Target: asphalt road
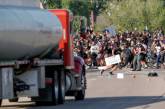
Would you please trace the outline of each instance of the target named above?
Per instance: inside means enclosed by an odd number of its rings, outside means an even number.
[[[110,77],[106,71],[103,76],[100,76],[99,72],[96,70],[88,70],[87,78],[88,86],[86,94],[86,99],[83,101],[74,101],[73,98],[67,98],[67,99],[64,105],[52,106],[47,106],[37,107],[31,102],[24,102],[28,100],[24,98],[21,99],[19,103],[10,103],[6,100],[3,101],[3,105],[0,109],[165,109],[165,70],[163,69],[154,71],[158,72],[158,77],[148,77],[147,74],[152,70],[145,70],[138,72],[132,72],[126,69],[124,69],[116,72],[116,75],[111,76]],[[118,73],[124,73],[124,78],[120,79],[116,77]]]

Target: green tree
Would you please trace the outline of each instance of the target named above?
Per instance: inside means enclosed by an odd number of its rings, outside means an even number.
[[[70,9],[72,13],[73,11],[73,15],[76,16],[85,16],[88,20],[87,19],[89,25],[90,23],[90,17],[91,9],[91,5],[89,1],[89,0],[88,1],[82,0],[72,0],[69,5],[69,9]]]
[[[49,9],[62,8],[62,4],[61,0],[41,0],[41,1],[43,4],[44,8]]]
[[[164,23],[165,10],[165,6],[164,8],[163,1],[161,0],[122,0],[118,1],[112,1],[108,3],[108,7],[106,10],[103,15],[111,21],[109,24],[114,24],[118,29],[123,31],[128,30],[133,30],[134,28],[138,28],[139,30],[143,30],[145,27],[146,26],[150,29],[152,30],[161,26],[164,26],[163,21]]]
[[[94,17],[94,22],[96,22],[97,18],[97,16],[103,12],[108,6],[107,4],[109,0],[91,0],[91,7],[90,11],[93,11]]]
[[[83,16],[87,17],[88,21],[88,23],[89,25],[91,12],[92,10],[94,14],[94,21],[96,21],[98,15],[104,11],[106,9],[108,1],[111,1],[109,0],[41,0],[44,5],[45,8],[51,8],[49,9],[58,8],[63,8],[68,9],[72,11],[74,16]]]
[[[69,9],[70,5],[69,7],[71,0],[61,0],[61,5],[62,7],[60,8]]]

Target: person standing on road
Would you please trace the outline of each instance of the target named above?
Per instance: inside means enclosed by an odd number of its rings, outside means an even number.
[[[97,59],[96,61],[99,51],[99,46],[98,46],[96,41],[94,41],[93,40],[92,45],[90,49],[92,58],[92,62],[93,66],[97,66]]]
[[[134,56],[133,63],[133,67],[132,71],[141,71],[141,55],[142,49],[141,44],[137,44],[133,49]]]
[[[156,43],[155,50],[156,48],[156,68],[159,68],[160,64],[161,54],[161,46],[158,40]]]

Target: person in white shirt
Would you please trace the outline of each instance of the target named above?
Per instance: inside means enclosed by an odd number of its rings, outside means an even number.
[[[159,42],[157,42],[155,47],[156,51],[156,67],[159,68],[161,55],[161,46]]]
[[[93,66],[97,66],[97,60],[96,59],[99,52],[99,47],[96,42],[93,42],[90,49],[91,54],[92,58],[92,62]]]

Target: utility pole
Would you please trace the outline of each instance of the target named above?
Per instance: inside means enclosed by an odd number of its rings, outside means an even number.
[[[147,6],[147,0],[143,1],[145,2],[144,5],[144,13],[145,17],[144,15],[145,20],[144,18],[145,22],[145,30],[148,30],[148,19]]]
[[[93,30],[94,26],[94,14],[92,9],[91,11],[91,20],[90,18],[91,25],[90,25],[92,28]],[[93,4],[93,0],[91,0],[91,6]]]

